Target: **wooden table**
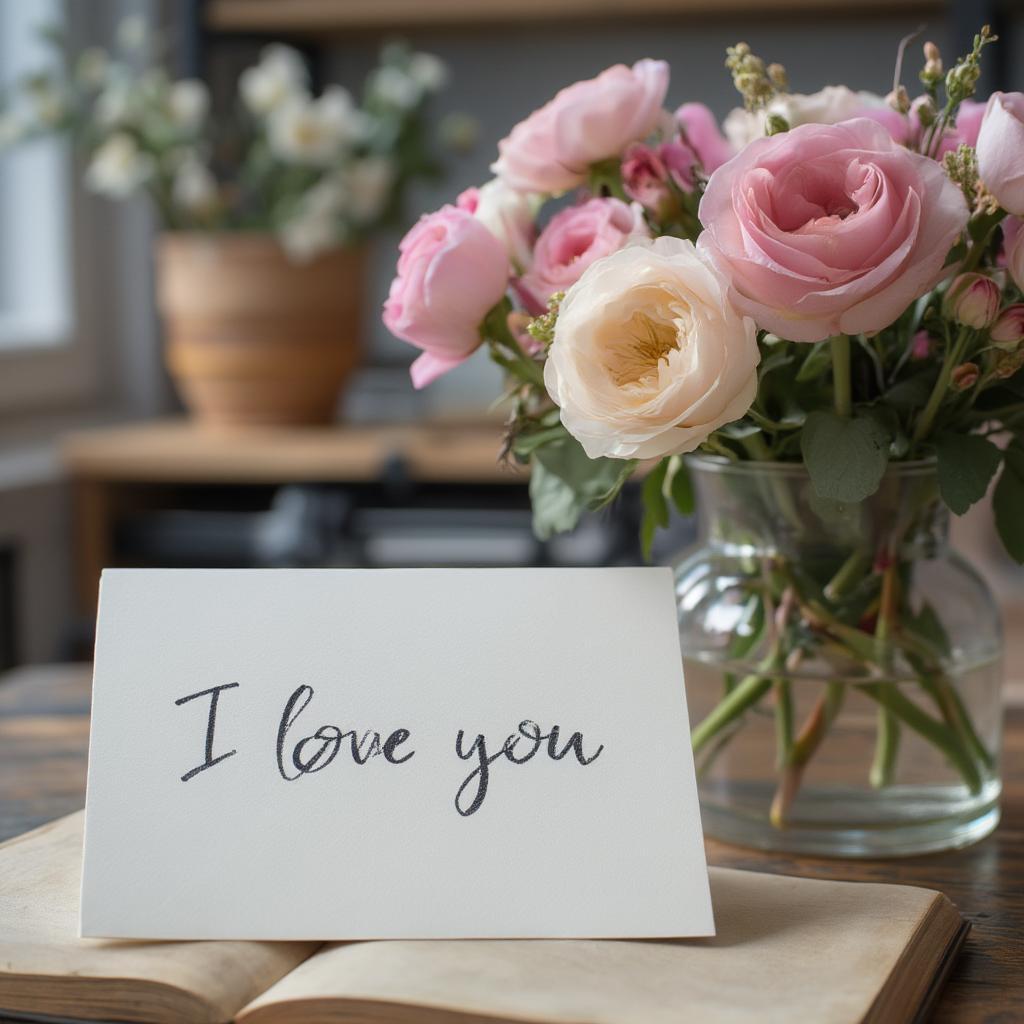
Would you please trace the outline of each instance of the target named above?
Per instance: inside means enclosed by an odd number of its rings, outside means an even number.
[[[441,420],[411,424],[363,426],[208,428],[184,419],[145,422],[71,432],[61,440],[61,461],[71,480],[74,498],[76,585],[80,609],[89,615],[94,611],[100,570],[111,564],[111,538],[118,513],[147,505],[146,492],[169,485],[249,486],[299,484],[371,484],[396,471],[417,484],[525,485],[527,473],[499,460],[503,430],[500,420]]]
[[[961,1024],[1008,1024],[1024,1020],[1024,708],[1018,706],[1009,712],[1004,757],[1005,792],[1002,824],[993,836],[966,850],[899,860],[857,862],[763,854],[708,841],[710,863],[743,868],[829,878],[914,884],[942,890],[974,924],[964,951],[937,1005],[933,1020]],[[0,841],[83,806],[85,789],[90,678],[87,666],[62,666],[19,670],[0,678]]]

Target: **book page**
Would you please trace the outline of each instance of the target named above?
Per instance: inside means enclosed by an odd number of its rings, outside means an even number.
[[[152,1019],[166,1019],[225,1020],[315,951],[316,943],[209,942],[134,942],[78,938],[78,918],[83,816],[80,811],[0,845],[0,1011],[20,1011],[64,1017],[94,1015],[90,1010],[121,1003]],[[167,901],[188,899],[188,892],[166,892]],[[110,986],[98,989],[96,981],[113,980]],[[52,984],[52,978],[67,978],[66,983]],[[168,988],[184,994],[179,1001]]]
[[[463,941],[365,943],[326,947],[249,1005],[239,1019],[249,1024],[278,1019],[300,1019],[317,1009],[316,1019],[347,1019],[389,1003],[388,1020],[416,1019],[415,1012],[402,1013],[401,1007],[418,1006],[503,1020],[613,1024],[678,1024],[681,1012],[703,1024],[815,1022],[819,1024],[853,1024],[864,1019],[903,952],[939,895],[932,891],[902,886],[801,879],[717,868],[710,869],[718,936],[713,939],[662,941]],[[344,1000],[332,1013],[323,1000]]]

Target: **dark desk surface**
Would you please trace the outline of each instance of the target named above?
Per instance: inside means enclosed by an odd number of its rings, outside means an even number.
[[[899,860],[858,862],[764,854],[708,841],[710,863],[750,869],[830,878],[916,884],[945,892],[974,924],[964,951],[937,1005],[933,1021],[977,1024],[1007,1024],[1024,1021],[1024,707],[1009,713],[1004,758],[1005,788],[1002,823],[994,835],[967,850]],[[0,841],[83,806],[85,790],[90,676],[86,666],[57,666],[22,670],[0,677]]]

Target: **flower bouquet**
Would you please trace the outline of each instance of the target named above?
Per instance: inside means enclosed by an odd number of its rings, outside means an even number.
[[[508,457],[531,466],[530,490],[538,536],[573,528],[583,510],[606,507],[634,473],[642,472],[644,548],[674,508],[689,515],[697,491],[702,541],[677,569],[680,618],[706,826],[718,834],[759,845],[855,854],[900,853],[966,843],[990,831],[998,819],[998,625],[989,595],[975,573],[944,546],[947,510],[960,516],[995,484],[993,504],[998,531],[1010,555],[1024,562],[1024,233],[1024,94],[995,94],[986,105],[973,100],[983,49],[995,39],[985,27],[969,53],[946,70],[936,45],[926,42],[917,98],[900,83],[905,41],[886,97],[833,86],[813,95],[792,94],[783,67],[763,62],[743,43],[729,49],[726,63],[744,103],[719,128],[708,109],[693,102],[667,114],[668,66],[651,59],[569,86],[500,142],[493,180],[420,220],[405,237],[383,320],[395,334],[423,351],[412,365],[412,383],[421,388],[483,346],[508,375]]]

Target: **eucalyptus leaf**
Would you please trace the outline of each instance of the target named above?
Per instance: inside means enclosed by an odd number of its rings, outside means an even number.
[[[532,509],[532,526],[535,536],[540,540],[545,541],[555,534],[570,531],[577,525],[584,506],[576,493],[560,478],[546,469],[539,460],[534,460],[529,481],[529,492]]]
[[[814,380],[820,376],[831,367],[831,354],[829,341],[825,340],[815,344],[801,366],[796,375],[796,381],[803,382]]]
[[[945,503],[956,515],[962,515],[976,502],[984,496],[992,479],[1002,462],[1002,451],[986,438],[976,434],[941,433],[935,441],[939,489]]]
[[[667,475],[663,491],[670,499],[679,513],[686,516],[692,515],[695,508],[695,499],[693,487],[689,472],[683,457],[676,454],[669,459]]]
[[[889,434],[878,418],[872,416],[844,417],[830,411],[819,410],[809,413],[802,433],[801,449],[814,489],[820,497],[843,503],[858,503],[876,491],[888,463]]]

